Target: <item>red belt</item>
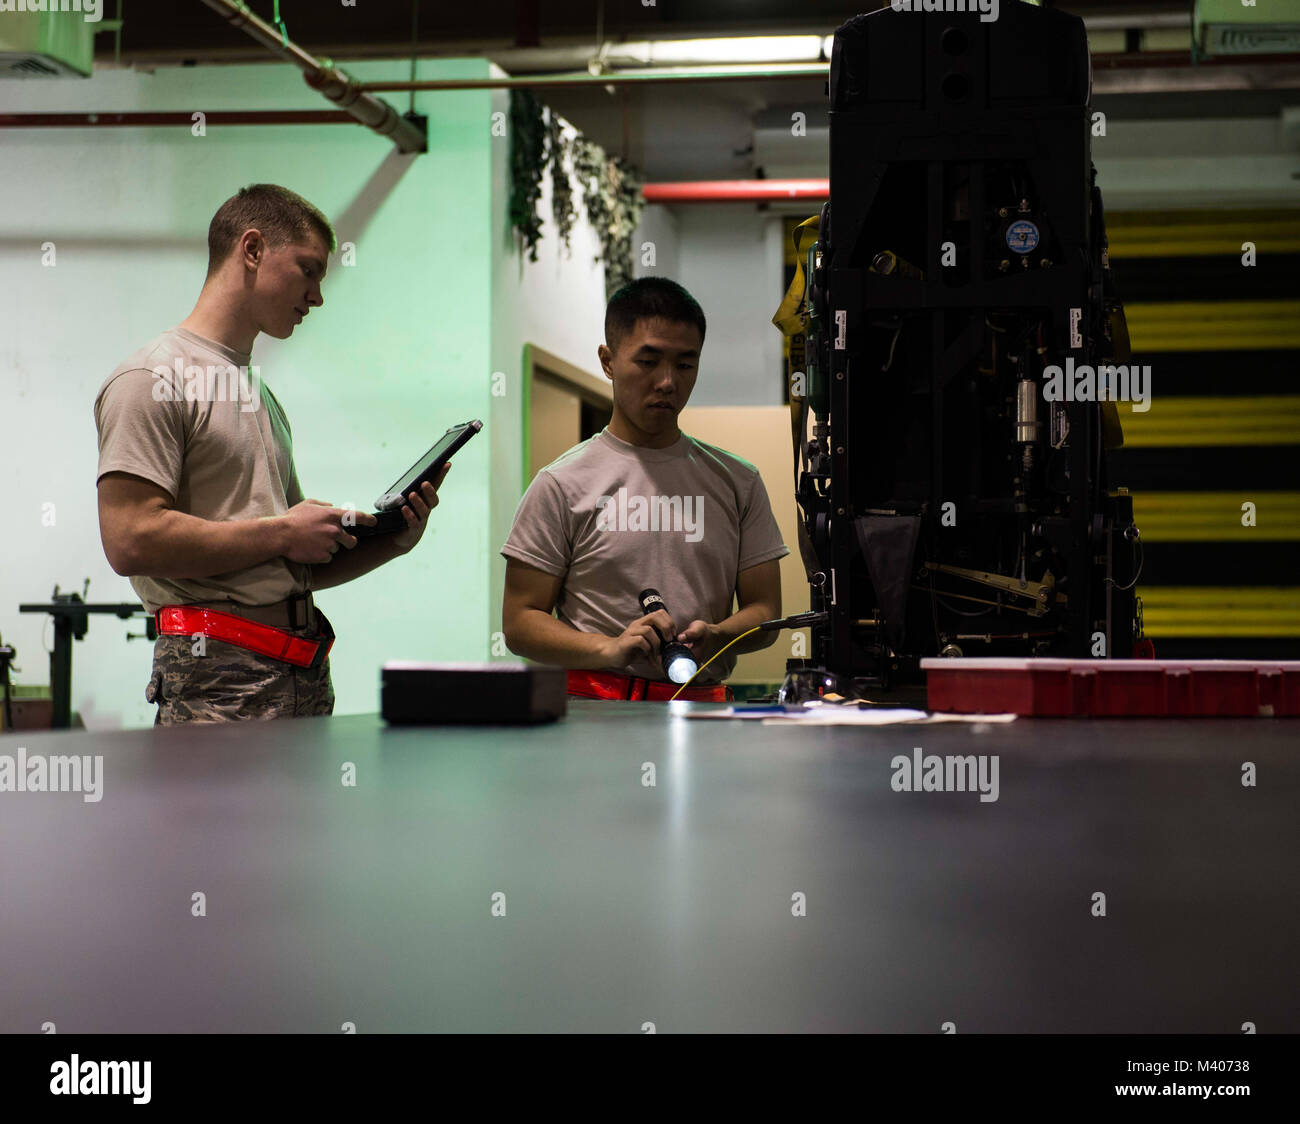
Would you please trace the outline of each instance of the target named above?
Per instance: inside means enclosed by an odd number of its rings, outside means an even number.
[[[603,699],[669,701],[679,689],[677,684],[600,671],[570,670],[566,672],[567,694],[578,697]],[[683,689],[678,698],[691,701],[726,702],[732,699],[730,689],[724,686],[700,686]]]
[[[165,606],[156,613],[157,631],[165,635],[204,635],[299,667],[315,669],[325,662],[333,643],[333,638],[318,641],[295,636],[290,632],[231,614],[209,609],[180,606]]]

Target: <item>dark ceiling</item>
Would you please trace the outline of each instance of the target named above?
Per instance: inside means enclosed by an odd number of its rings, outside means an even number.
[[[497,47],[543,46],[596,41],[598,23],[605,39],[648,39],[704,34],[740,34],[806,31],[828,34],[851,15],[881,6],[878,0],[687,0],[479,0],[475,4],[442,0],[359,0],[350,6],[324,0],[280,0],[280,13],[292,39],[307,49],[341,59],[409,53],[414,13],[418,18],[420,53],[471,53]],[[257,47],[199,0],[120,0],[124,23],[121,39],[121,58],[133,62],[229,61],[262,57]],[[1192,0],[1072,0],[1054,6],[1085,16],[1190,12]],[[96,46],[102,59],[114,57],[113,35],[100,35]],[[269,21],[274,0],[250,0],[250,9]],[[115,15],[117,0],[105,0],[105,15]]]
[[[485,56],[500,61],[511,74],[583,70],[601,42],[763,34],[831,33],[850,16],[882,6],[887,0],[395,0],[280,0],[279,9],[291,40],[315,55],[344,62],[366,59],[410,59],[415,23],[419,56]],[[811,120],[825,111],[824,77],[793,80],[625,87],[606,95],[604,88],[548,89],[543,98],[552,108],[605,147],[630,159],[651,178],[723,178],[765,174],[755,151],[755,123],[761,115],[797,108]],[[106,16],[115,16],[119,2],[123,20],[120,37],[107,33],[97,36],[97,61],[110,65],[117,54],[123,64],[141,67],[275,61],[269,51],[199,0],[104,0]],[[1300,100],[1300,80],[1280,85],[1271,74],[1264,78],[1248,75],[1243,89],[1200,91],[1189,88],[1172,94],[1158,83],[1148,88],[1140,77],[1127,91],[1097,91],[1093,101],[1111,117],[1268,116]],[[1119,55],[1093,58],[1098,69],[1146,60],[1138,28],[1184,28],[1190,23],[1192,0],[1063,0],[1050,4],[1089,20],[1090,28],[1118,33]],[[270,21],[275,0],[247,0],[252,12]],[[408,108],[408,94],[392,92],[382,95],[401,110]],[[405,65],[394,66],[393,79],[407,77]],[[1180,63],[1191,74],[1190,59],[1184,50]]]

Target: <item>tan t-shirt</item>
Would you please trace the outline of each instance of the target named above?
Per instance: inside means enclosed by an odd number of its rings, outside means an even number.
[[[558,619],[580,631],[616,637],[641,614],[637,597],[644,588],[658,589],[679,631],[696,618],[715,624],[731,615],[739,571],[787,555],[758,469],[741,458],[683,434],[675,444],[665,449],[640,448],[618,439],[606,429],[540,470],[521,500],[503,555],[563,579],[555,610]],[[695,681],[696,685],[721,683],[735,667],[734,649],[714,661]],[[662,665],[642,655],[630,668],[632,674],[664,682]]]
[[[291,430],[279,402],[250,366],[250,357],[179,327],[163,333],[119,365],[100,388],[94,408],[99,444],[98,479],[108,472],[126,472],[151,481],[170,493],[177,510],[208,520],[228,522],[282,514],[304,498],[293,463]],[[310,568],[279,557],[244,570],[196,579],[131,577],[131,585],[150,613],[166,605],[225,600],[250,605],[272,604],[309,588]]]

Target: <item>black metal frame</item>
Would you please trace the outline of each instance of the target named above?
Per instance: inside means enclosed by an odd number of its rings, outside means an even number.
[[[812,607],[829,612],[827,627],[814,641],[813,661],[841,675],[888,678],[899,665],[881,638],[879,603],[870,585],[852,577],[861,550],[853,522],[870,508],[922,514],[922,535],[930,558],[940,553],[938,516],[943,500],[945,423],[949,385],[983,345],[985,310],[1025,310],[1050,324],[1052,363],[1098,364],[1104,344],[1103,229],[1091,163],[1086,41],[1080,21],[1062,13],[1013,4],[998,23],[980,24],[975,16],[879,12],[850,21],[837,33],[831,83],[831,205],[823,214],[820,269],[813,269],[810,367],[819,373],[812,404],[830,425],[821,445],[828,484],[821,494],[805,479],[798,490],[810,538],[825,568],[825,584],[813,586]],[[921,502],[860,491],[870,435],[858,430],[863,394],[871,396],[880,361],[869,358],[872,319],[918,312],[929,311],[929,351],[920,365],[929,407],[931,458],[928,496]],[[1056,527],[1071,575],[1065,646],[1052,654],[1088,657],[1097,620],[1113,616],[1099,602],[1118,571],[1107,563],[1122,515],[1106,497],[1099,405],[1072,401],[1068,406],[1068,527]],[[1052,239],[1058,250],[1051,265],[986,278],[991,227],[984,172],[990,162],[1020,164],[1033,184],[1037,211],[1050,216]],[[864,235],[886,175],[899,164],[923,173],[924,279],[873,272]],[[944,177],[962,169],[969,171],[967,283],[946,282],[939,267],[948,206]],[[1015,74],[994,76],[994,55],[1005,64],[1017,50],[1049,41],[1055,53],[1036,67],[1019,100]],[[876,656],[864,660],[859,620],[876,618]],[[1113,649],[1126,630],[1118,628],[1107,639],[1106,655],[1127,654]],[[1074,75],[1047,73],[1063,59],[1074,60]],[[897,75],[899,89],[882,88],[879,73]],[[946,49],[952,34],[960,34],[964,52]],[[921,75],[897,69],[921,59]],[[1059,96],[1041,96],[1048,82]]]

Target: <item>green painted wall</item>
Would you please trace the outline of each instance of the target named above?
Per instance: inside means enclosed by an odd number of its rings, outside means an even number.
[[[479,660],[489,658],[491,616],[499,613],[499,591],[492,590],[494,449],[519,446],[519,418],[492,408],[494,249],[493,208],[499,204],[490,123],[491,93],[421,94],[416,106],[430,115],[431,153],[399,157],[390,143],[359,126],[208,128],[204,137],[184,128],[8,131],[0,179],[7,197],[24,201],[0,212],[0,309],[0,441],[10,473],[5,492],[18,508],[0,576],[0,636],[19,647],[20,683],[48,683],[41,619],[18,615],[17,603],[47,597],[55,582],[77,589],[88,576],[94,600],[134,599],[127,580],[111,573],[99,541],[95,496],[96,441],[91,408],[98,386],[120,360],[189,313],[204,276],[207,224],[218,205],[242,184],[266,180],[291,186],[321,207],[356,249],[355,267],[333,263],[324,288],[325,303],[288,341],[258,340],[253,359],[285,407],[293,428],[297,468],[308,496],[367,505],[449,425],[476,416],[492,423],[492,439],[480,437],[457,459],[430,531],[415,553],[353,584],[323,592],[319,600],[339,635],[332,661],[339,713],[377,710],[379,668],[384,659]],[[5,103],[12,112],[321,108],[323,103],[290,67],[273,65],[104,73],[87,82],[9,83]],[[125,640],[122,622],[97,619],[74,657],[74,704],[94,727],[151,723],[154,709],[143,700],[152,646]],[[489,64],[467,60],[422,63],[422,77],[482,77]],[[379,62],[350,68],[361,78],[393,76],[406,67]],[[50,240],[58,246],[57,268],[42,268],[40,246]],[[41,523],[44,503],[55,504],[56,524]],[[517,498],[518,469],[511,469],[509,504]]]

